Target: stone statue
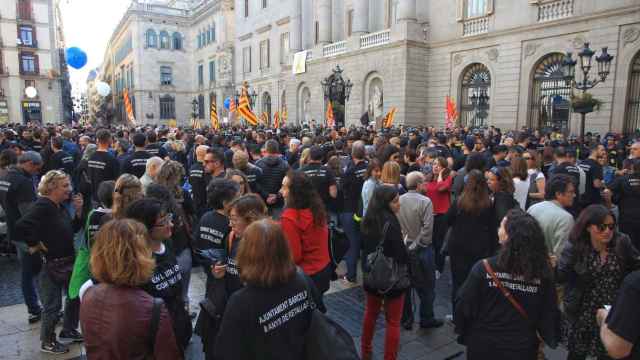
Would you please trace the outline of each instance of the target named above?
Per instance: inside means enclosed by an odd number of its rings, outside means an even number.
[[[308,90],[303,92],[303,124],[309,124],[311,121],[311,103],[310,105],[311,99],[310,93]]]
[[[369,106],[368,106],[370,118],[377,122],[380,117],[384,116],[383,111],[383,94],[380,86],[376,84],[371,92],[369,102]]]

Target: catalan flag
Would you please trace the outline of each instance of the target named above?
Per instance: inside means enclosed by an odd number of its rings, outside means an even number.
[[[331,101],[329,101],[326,113],[326,117],[327,125],[328,127],[333,128],[335,125],[335,118],[334,116],[333,109]]]
[[[127,116],[129,122],[135,125],[136,123],[135,118],[133,112],[132,106],[127,88],[125,88],[123,94],[123,96],[124,104]]]
[[[219,130],[220,127],[219,120],[217,112],[217,107],[215,101],[212,101],[211,104],[210,111],[210,115],[211,127],[216,130]]]
[[[191,127],[194,129],[201,129],[202,127],[200,121],[196,118],[192,118],[191,121]]]
[[[395,107],[393,107],[385,117],[383,121],[383,126],[384,128],[388,128],[392,127],[394,120],[395,113],[397,112],[397,108]]]
[[[288,113],[286,107],[283,107],[281,114],[281,116],[283,124],[287,122],[286,121],[288,118]]]
[[[259,120],[256,115],[252,112],[249,103],[248,96],[243,94],[240,98],[239,103],[237,110],[242,117],[252,126],[258,126]]]
[[[263,112],[260,119],[261,121],[264,125],[268,125],[268,116],[267,112]]]
[[[274,128],[277,129],[279,128],[280,124],[280,118],[279,113],[277,110],[274,115]]]
[[[231,98],[230,101],[229,107],[229,111],[230,113],[234,113],[237,109],[236,102],[234,98]]]
[[[459,115],[457,111],[456,103],[455,102],[450,96],[446,96],[445,104],[446,108],[446,127],[449,128],[453,127]]]

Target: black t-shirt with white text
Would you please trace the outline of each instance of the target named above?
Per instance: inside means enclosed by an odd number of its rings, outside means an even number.
[[[590,158],[588,158],[580,163],[579,166],[585,173],[586,177],[585,191],[581,198],[581,202],[584,208],[585,207],[592,204],[597,204],[601,203],[602,199],[601,198],[600,189],[594,187],[593,184],[596,179],[603,180],[603,169],[601,165],[596,161]]]
[[[99,186],[103,181],[116,180],[119,174],[119,164],[115,157],[107,152],[101,151],[97,151],[89,158],[87,171],[91,184],[92,197],[97,202],[97,191]]]
[[[151,156],[148,152],[143,150],[144,151],[136,151],[124,161],[122,168],[122,173],[128,173],[134,175],[139,178],[143,176],[146,170],[147,161]]]
[[[640,360],[640,312],[637,308],[640,303],[640,269],[627,275],[624,280],[615,303],[612,307],[607,317],[606,322],[609,329],[614,333],[634,345],[630,357],[626,359]]]
[[[44,172],[51,170],[59,170],[64,172],[69,175],[74,174],[75,166],[74,160],[73,156],[69,154],[65,151],[58,151],[50,157]]]
[[[214,210],[206,212],[194,228],[194,235],[193,235],[195,247],[194,251],[200,263],[207,267],[211,266],[210,260],[198,256],[198,251],[210,249],[218,249],[225,253],[226,253],[225,241],[231,230],[228,218]]]
[[[165,148],[159,143],[151,143],[146,146],[146,151],[152,156],[157,156],[162,158],[163,159],[167,156],[167,152]]]
[[[336,184],[335,176],[331,170],[327,167],[321,164],[317,163],[312,163],[302,167],[300,171],[304,172],[311,181],[321,197],[325,205],[328,206],[330,201],[329,187]]]

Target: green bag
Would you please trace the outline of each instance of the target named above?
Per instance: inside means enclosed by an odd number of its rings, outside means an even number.
[[[78,298],[80,289],[83,284],[90,279],[91,274],[89,269],[90,249],[89,243],[90,241],[89,222],[95,210],[92,210],[87,217],[85,228],[85,240],[76,253],[73,269],[68,289],[68,294],[70,299],[74,299]]]

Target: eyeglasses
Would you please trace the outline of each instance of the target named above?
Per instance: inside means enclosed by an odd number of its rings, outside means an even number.
[[[607,229],[611,230],[612,231],[614,230],[616,225],[614,223],[610,223],[608,224],[598,224],[597,227],[599,232],[603,232]]]
[[[166,215],[160,219],[158,223],[154,224],[154,227],[161,227],[171,225],[173,221],[173,214],[168,214]]]

